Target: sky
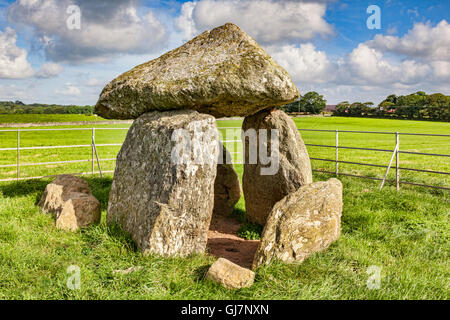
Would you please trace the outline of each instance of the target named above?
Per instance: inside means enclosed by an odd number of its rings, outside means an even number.
[[[154,59],[205,31],[229,22],[235,23],[251,36],[282,66],[288,71],[302,94],[312,90],[323,94],[328,104],[336,104],[342,101],[371,101],[377,104],[390,94],[400,95],[420,91],[450,94],[450,1],[426,0],[399,1],[293,0],[201,0],[194,1],[156,0],[0,0],[0,100],[18,100],[28,103],[44,103],[88,105],[95,104],[104,86],[115,77],[139,64]]]

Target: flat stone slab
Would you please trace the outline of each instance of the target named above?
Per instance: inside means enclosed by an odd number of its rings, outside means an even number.
[[[296,100],[299,96],[299,92],[288,73],[281,67],[249,36],[234,24],[229,23],[209,31],[205,32],[178,48],[166,53],[160,57],[140,65],[114,79],[103,90],[94,111],[98,115],[110,119],[134,119],[147,112],[157,110],[191,109],[217,117],[246,116],[267,108],[286,104]]]

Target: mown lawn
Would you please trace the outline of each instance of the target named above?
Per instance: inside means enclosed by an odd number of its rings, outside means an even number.
[[[329,117],[305,117],[294,119],[299,129],[351,130],[422,133],[450,134],[450,123],[421,121]],[[87,160],[92,158],[91,147],[83,147],[55,149],[21,150],[20,155],[21,168],[20,173],[21,177],[41,176],[69,172],[91,172],[91,163]],[[93,126],[85,125],[76,127],[88,130],[54,131],[36,131],[32,129],[49,129],[50,127],[31,128],[32,131],[20,130],[20,147],[31,147],[67,145],[90,145]],[[450,154],[450,137],[433,137],[400,135],[400,150],[427,153]],[[394,150],[396,136],[383,134],[364,134],[340,133],[339,146],[385,149]],[[450,172],[450,164],[449,157],[428,156],[409,154],[400,154],[400,167]],[[339,159],[345,161],[362,162],[379,165],[387,165],[391,156],[391,152],[377,152],[361,150],[339,149]],[[401,170],[400,177],[404,181],[450,187],[448,175],[439,175],[428,173]],[[127,130],[104,130],[100,128],[129,128],[128,124],[112,125],[96,125],[96,144],[123,143]],[[17,171],[15,167],[17,155],[16,149],[8,151],[0,151],[0,179],[15,178]],[[340,172],[382,178],[385,172],[383,168],[340,163]],[[310,144],[335,145],[335,132],[321,132],[301,131],[304,142]],[[311,158],[335,159],[335,148],[307,146]],[[17,132],[3,132],[0,127],[0,148],[17,148]],[[98,146],[99,159],[114,159],[121,148],[118,146]],[[312,167],[318,170],[335,171],[335,162],[312,160]],[[220,129],[225,140],[240,140],[240,129]],[[243,120],[218,120],[219,127],[241,127]],[[242,152],[242,142],[225,142],[226,147],[232,152]],[[105,160],[100,162],[102,170],[110,171],[114,169],[114,161]],[[49,164],[47,162],[85,160],[84,162],[63,164]],[[396,170],[391,170],[387,179],[394,179]],[[72,126],[59,126],[50,129],[75,128]],[[241,160],[242,154],[234,154],[237,161]],[[44,163],[37,166],[28,166],[29,163]]]
[[[127,235],[117,228],[106,225],[105,216],[112,175],[102,178],[85,176],[102,205],[102,223],[75,233],[57,230],[51,217],[41,213],[35,205],[50,179],[0,183],[0,299],[449,299],[449,238],[450,232],[448,191],[405,186],[399,191],[389,184],[380,192],[377,182],[347,177],[338,177],[344,183],[344,207],[341,238],[327,250],[316,254],[300,265],[274,264],[257,270],[255,285],[250,288],[231,292],[202,278],[214,258],[206,255],[197,255],[187,259],[175,258],[171,259],[142,255]],[[345,118],[300,118],[295,120],[299,128],[438,133],[450,134],[450,127],[447,123]],[[53,132],[25,133],[22,142],[26,145],[84,144],[80,139],[90,142],[90,133],[71,131],[62,136]],[[60,150],[39,151],[40,155],[23,154],[24,162],[43,162],[42,159],[74,159],[90,157],[90,149],[76,148]],[[449,140],[416,139],[401,142],[405,150],[413,149],[425,152],[449,153]],[[364,136],[348,137],[342,136],[342,145],[364,146],[393,148],[393,137],[381,135],[368,139]],[[401,154],[405,166],[420,166],[449,171],[447,158],[434,160],[428,157],[409,159]],[[75,170],[90,171],[90,163],[79,167],[72,165],[40,169],[22,173],[32,175],[39,173],[59,173]],[[81,268],[81,290],[70,290],[66,284],[69,275],[67,269],[71,264]],[[126,130],[105,130],[97,139],[97,143],[116,143],[124,138]],[[366,272],[371,265],[381,268],[381,289],[370,290],[366,285],[370,275]],[[301,133],[306,143],[332,144],[335,134]],[[364,162],[387,163],[381,155],[350,153],[340,159],[357,159]],[[341,165],[344,171],[381,176],[384,170]],[[311,157],[334,157],[334,150],[308,147]],[[447,185],[446,177],[424,177],[419,174],[407,178]],[[14,136],[0,132],[0,148],[15,144]],[[119,148],[103,147],[100,157],[114,156]],[[15,154],[7,155],[0,151],[1,164],[15,162]],[[127,269],[134,266],[141,266],[141,270],[125,275],[112,272]],[[244,200],[240,199],[234,214],[242,215],[245,211]],[[219,126],[241,126],[241,121],[219,122]],[[329,179],[331,175],[314,173],[314,181]],[[327,163],[313,162],[313,168],[326,168]],[[237,172],[242,175],[242,165],[236,165]]]
[[[0,123],[35,123],[58,122],[69,122],[92,121],[103,121],[107,120],[97,116],[92,115],[72,114],[0,114]]]
[[[409,189],[398,192],[389,186],[379,192],[372,182],[349,178],[342,178],[344,186],[344,206],[341,238],[327,250],[316,254],[300,265],[287,265],[279,263],[258,269],[255,284],[250,288],[231,292],[202,278],[214,258],[206,255],[196,255],[186,259],[176,258],[170,259],[153,256],[144,256],[140,253],[127,235],[117,228],[106,225],[105,216],[111,177],[104,178],[90,177],[88,180],[96,196],[101,200],[103,211],[102,224],[74,233],[57,230],[51,217],[41,213],[35,205],[48,181],[39,181],[0,184],[0,299],[449,299],[449,224],[448,195],[442,192],[419,192]],[[69,289],[66,284],[68,278],[67,267],[77,265],[81,271],[81,287],[78,291]],[[366,273],[369,267],[374,265],[381,268],[381,278],[380,289],[368,290],[367,283],[370,275]],[[134,266],[142,266],[141,270],[125,275],[116,274],[113,270],[124,270]],[[330,178],[322,174],[314,174],[315,181]],[[242,199],[236,211],[244,209]]]

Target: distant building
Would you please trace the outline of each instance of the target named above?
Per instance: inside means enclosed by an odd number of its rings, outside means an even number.
[[[326,105],[326,106],[323,111],[324,112],[332,112],[336,110],[336,106],[338,105]]]

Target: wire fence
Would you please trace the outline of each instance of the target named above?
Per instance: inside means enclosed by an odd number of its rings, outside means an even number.
[[[334,130],[312,129],[299,129],[299,131],[327,132],[331,132],[335,133],[335,145],[305,144],[307,146],[326,148],[335,148],[335,159],[328,159],[311,157],[310,160],[315,160],[335,163],[335,170],[333,171],[321,170],[313,169],[313,171],[333,174],[337,175],[349,176],[366,179],[377,180],[381,180],[380,189],[382,189],[386,181],[387,182],[395,183],[397,190],[399,190],[401,184],[406,184],[434,188],[446,190],[450,190],[448,187],[425,184],[404,181],[400,180],[400,171],[411,171],[443,175],[449,175],[450,172],[403,167],[400,166],[400,154],[409,154],[425,156],[450,157],[450,154],[445,154],[427,153],[411,151],[400,151],[400,136],[404,135],[414,136],[437,137],[443,137],[450,138],[450,135],[440,134],[409,133],[389,132],[365,131]],[[383,134],[395,136],[395,145],[393,150],[389,149],[366,148],[345,146],[339,145],[339,133],[364,134]],[[360,150],[379,152],[386,152],[392,154],[389,163],[385,165],[339,160],[339,149]],[[340,163],[374,167],[385,168],[386,170],[383,178],[364,176],[340,172],[339,167]],[[395,157],[395,180],[387,179],[388,174],[391,168]]]
[[[312,157],[313,153],[309,149],[310,159],[323,162],[334,163],[334,170],[313,169],[313,171],[331,174],[338,176],[348,176],[381,181],[380,186],[380,190],[387,182],[395,184],[398,191],[402,184],[421,186],[446,190],[450,190],[449,186],[440,186],[423,183],[401,180],[400,176],[400,171],[409,171],[448,176],[450,172],[434,170],[413,168],[400,166],[400,155],[405,154],[421,156],[433,156],[448,159],[450,154],[432,153],[419,152],[415,151],[400,150],[400,136],[407,136],[440,137],[450,138],[450,135],[442,134],[409,133],[389,132],[363,131],[335,130],[313,129],[298,129],[302,132],[324,132],[333,133],[335,137],[335,144],[316,144],[304,143],[309,147],[330,148],[335,150],[333,158]],[[0,168],[16,168],[16,173],[14,178],[0,179],[0,182],[9,181],[15,181],[53,177],[57,175],[21,176],[21,167],[91,162],[90,171],[78,172],[71,172],[71,174],[83,175],[88,174],[96,174],[113,173],[113,170],[102,170],[102,162],[111,161],[115,161],[115,158],[99,158],[97,147],[119,147],[123,143],[108,143],[96,144],[96,132],[100,130],[127,130],[130,128],[93,128],[66,128],[44,129],[15,129],[1,130],[0,134],[5,132],[16,133],[16,146],[4,148],[0,148],[0,152],[7,151],[16,151],[16,163],[0,164]],[[21,146],[21,133],[28,132],[44,132],[46,131],[54,131],[58,132],[67,131],[91,131],[91,139],[90,144],[64,145],[40,146]],[[70,160],[60,161],[28,162],[25,163],[21,162],[21,151],[28,150],[57,149],[64,149],[67,148],[91,148],[91,154],[89,159]],[[341,145],[339,140],[341,133],[354,134],[370,134],[393,135],[394,149],[367,148]],[[373,152],[387,153],[391,155],[388,163],[384,165],[354,161],[347,161],[340,158],[340,150],[361,150]],[[385,170],[382,178],[365,175],[357,175],[342,171],[339,164],[347,164],[360,166],[381,168]],[[391,169],[395,171],[395,179],[388,179],[388,175]],[[237,143],[243,142],[237,138],[232,140],[223,140],[224,143],[230,142]],[[232,129],[232,130],[241,129],[240,127],[220,127],[221,130]],[[230,152],[233,154],[239,154],[242,152]]]

